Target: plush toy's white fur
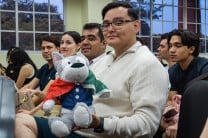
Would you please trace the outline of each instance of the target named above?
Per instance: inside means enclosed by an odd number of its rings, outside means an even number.
[[[67,108],[62,108],[60,117],[55,117],[49,118],[49,125],[52,132],[52,133],[58,137],[63,137],[69,135],[74,124],[78,126],[87,128],[91,123],[92,121],[92,113],[95,113],[93,106],[88,106],[83,102],[79,103],[77,103],[73,110],[65,109]],[[64,58],[62,55],[57,52],[53,53],[52,52],[53,62],[55,67],[61,80],[69,82],[79,83],[83,83],[85,81],[89,74],[89,63],[86,57],[79,53],[77,55]],[[55,103],[55,99],[50,99],[43,103],[43,109],[47,115],[51,110],[54,107]],[[109,94],[110,90],[109,89],[105,89],[100,96],[101,97],[109,97]]]

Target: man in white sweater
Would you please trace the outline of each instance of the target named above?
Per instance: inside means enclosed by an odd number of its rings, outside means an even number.
[[[95,98],[94,104],[96,111],[96,115],[95,119],[98,119],[98,123],[101,119],[101,124],[92,126],[95,127],[100,126],[94,130],[100,129],[101,133],[89,132],[84,136],[89,137],[152,137],[156,131],[158,127],[163,109],[166,102],[169,81],[167,72],[157,59],[147,47],[136,41],[136,35],[140,28],[140,23],[136,14],[128,4],[121,2],[109,3],[102,11],[103,21],[102,27],[106,42],[115,50],[111,53],[110,53],[99,62],[95,64],[93,70],[97,78],[106,84],[112,91],[111,97],[106,99],[100,98]]]
[[[95,98],[94,104],[96,111],[96,115],[93,115],[93,121],[89,129],[83,129],[74,132],[85,137],[107,138],[134,137],[142,137],[151,138],[157,130],[166,101],[168,89],[169,81],[167,72],[158,60],[146,46],[141,45],[141,43],[136,41],[136,35],[140,28],[140,23],[137,15],[130,5],[124,2],[113,2],[108,4],[104,7],[102,12],[103,22],[102,27],[106,42],[115,50],[111,53],[110,53],[94,65],[93,70],[97,78],[106,84],[108,88],[112,90],[111,97],[107,98]],[[51,130],[44,124],[48,124],[46,119],[40,120],[27,115],[17,116],[16,121],[21,129],[16,130],[16,134],[21,133],[20,131],[32,134],[27,137],[54,137],[46,130]],[[73,137],[73,132],[70,137]],[[24,117],[24,120],[20,119]]]

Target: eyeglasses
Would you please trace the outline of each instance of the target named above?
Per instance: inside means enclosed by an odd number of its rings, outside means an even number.
[[[136,21],[134,20],[127,20],[121,19],[118,19],[114,20],[112,22],[104,21],[101,25],[103,31],[107,31],[108,27],[111,25],[116,29],[121,26],[122,26],[127,23]]]

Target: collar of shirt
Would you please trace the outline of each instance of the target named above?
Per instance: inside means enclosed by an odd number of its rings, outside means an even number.
[[[95,63],[105,56],[107,54],[105,53],[104,53],[99,56],[95,58],[90,61],[90,65],[94,64]]]
[[[118,59],[129,53],[133,53],[136,52],[139,47],[143,46],[145,45],[143,45],[138,41],[134,44],[128,49],[124,52],[123,51],[123,55],[122,53],[119,57],[116,58]],[[116,57],[115,52],[116,51],[111,51],[113,52],[108,53],[114,57]]]

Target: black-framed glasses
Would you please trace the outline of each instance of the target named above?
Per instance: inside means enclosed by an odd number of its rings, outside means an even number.
[[[118,19],[114,20],[112,22],[104,21],[101,25],[103,31],[107,31],[108,27],[111,25],[116,28],[117,27],[123,26],[125,24],[130,22],[134,22],[136,20],[127,20],[121,19]]]

